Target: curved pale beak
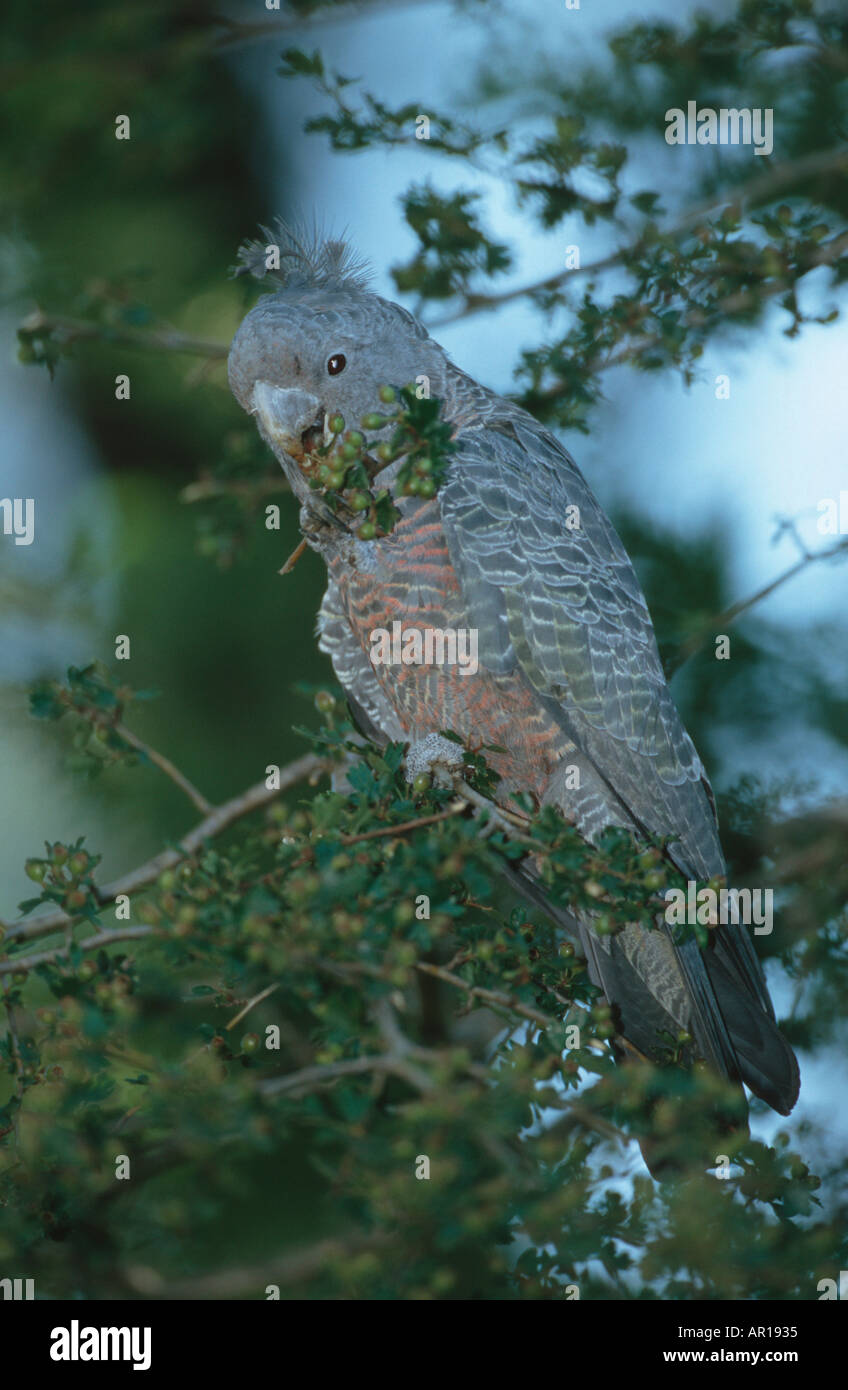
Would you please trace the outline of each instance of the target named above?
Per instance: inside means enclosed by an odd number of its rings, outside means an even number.
[[[264,381],[257,381],[253,389],[250,405],[250,413],[255,415],[263,433],[271,445],[297,460],[302,459],[304,452],[303,436],[306,431],[324,422],[324,414],[319,401],[309,393],[297,388],[281,388]]]

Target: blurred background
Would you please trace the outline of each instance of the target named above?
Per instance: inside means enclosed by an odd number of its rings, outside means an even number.
[[[508,5],[393,4],[280,18],[258,1],[240,6],[141,0],[125,6],[91,0],[81,10],[9,0],[2,41],[2,315],[0,495],[35,499],[35,544],[0,539],[0,815],[0,915],[10,919],[29,890],[22,862],[49,840],[86,835],[87,846],[103,854],[102,879],[114,878],[190,827],[191,815],[178,792],[153,770],[111,770],[93,781],[67,776],[65,731],[29,719],[27,684],[96,658],[113,665],[116,635],[131,636],[127,682],[163,695],[132,714],[134,731],[173,759],[210,800],[227,798],[305,749],[291,726],[310,720],[310,702],[294,688],[330,678],[313,633],[325,574],[310,552],[287,577],[277,571],[298,540],[295,508],[281,492],[282,529],[267,531],[262,513],[196,484],[216,466],[253,448],[252,432],[228,390],[223,358],[81,339],[53,373],[17,360],[15,328],[34,309],[86,319],[139,303],[137,327],[166,323],[186,336],[227,345],[253,292],[227,277],[240,242],[276,216],[315,218],[329,231],[345,232],[373,267],[376,292],[398,298],[389,269],[414,253],[415,240],[401,213],[401,192],[433,171],[427,152],[416,147],[338,154],[302,125],[324,107],[310,86],[278,77],[282,48],[320,46],[327,62],[395,104],[408,100],[504,123],[510,113],[510,55],[521,45],[525,72],[538,64],[538,109],[544,112],[551,51],[574,72],[600,54],[611,27],[639,18],[644,8],[609,0],[568,11],[561,0],[511,0]],[[728,337],[705,353],[700,377],[688,390],[671,374],[608,373],[588,434],[564,438],[632,553],[663,643],[673,640],[681,614],[711,613],[767,584],[798,557],[797,544],[786,533],[774,544],[777,517],[792,517],[813,550],[827,541],[816,530],[817,503],[845,488],[845,343],[841,328],[810,327],[789,342],[775,308],[760,332]],[[843,793],[848,772],[846,569],[812,564],[733,628],[730,663],[702,654],[675,678],[675,695],[722,799],[746,777],[782,787],[786,809]],[[583,260],[600,258],[615,245],[607,227],[535,231],[494,179],[474,172],[492,234],[516,249],[507,289],[561,269],[565,244],[579,243]],[[523,301],[435,332],[458,364],[491,387],[508,393],[519,352],[544,337],[544,321]],[[669,207],[686,206],[687,153],[647,146],[641,171],[638,140],[632,149],[637,174],[667,191]],[[835,1117],[829,1099],[846,1080],[843,1060],[828,1052],[806,1067],[799,1116]],[[440,162],[439,188],[469,183],[468,164]],[[768,963],[779,1014],[790,992],[778,963]],[[657,0],[650,12],[679,20],[693,5]],[[131,399],[115,400],[115,376],[130,376]],[[131,139],[115,140],[115,118],[131,119]],[[716,398],[717,375],[729,376],[730,398]],[[215,23],[221,11],[241,28]]]

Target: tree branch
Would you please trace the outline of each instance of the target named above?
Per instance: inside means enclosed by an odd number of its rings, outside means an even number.
[[[816,152],[778,166],[740,186],[734,193],[711,198],[692,208],[670,227],[650,232],[652,241],[673,240],[693,230],[703,218],[721,208],[731,208],[741,212],[745,204],[760,204],[802,179],[848,167],[848,148],[841,146]],[[536,294],[556,290],[573,277],[600,274],[636,256],[650,244],[644,232],[627,245],[604,257],[585,265],[568,268],[544,278],[499,294],[477,294],[467,296],[464,305],[455,312],[427,322],[427,328],[441,328],[484,312],[491,312],[519,299]]]
[[[229,349],[228,345],[197,338],[169,328],[152,330],[138,329],[123,325],[106,324],[91,320],[46,313],[39,308],[21,322],[19,331],[32,336],[52,336],[55,332],[63,342],[71,342],[78,339],[97,340],[137,347],[223,359],[227,357]]]
[[[730,625],[740,616],[796,575],[811,565],[832,559],[848,551],[848,537],[825,550],[806,554],[776,578],[745,599],[736,602],[714,617],[699,631],[685,641],[666,663],[666,674],[669,678],[705,645],[711,635]]]
[[[279,788],[269,789],[264,782],[257,783],[229,801],[212,810],[208,816],[182,839],[176,849],[168,849],[111,883],[94,889],[99,906],[106,907],[120,894],[129,894],[155,880],[161,873],[197,851],[206,840],[213,838],[236,821],[274,800],[281,791],[324,770],[325,762],[315,754],[307,754],[281,769]],[[35,920],[4,927],[6,943],[13,943],[44,936],[67,926],[74,920],[61,910],[54,910]],[[22,958],[12,960],[11,969],[27,968]],[[7,973],[7,967],[0,963],[0,973]],[[108,939],[117,939],[117,933],[112,933]]]

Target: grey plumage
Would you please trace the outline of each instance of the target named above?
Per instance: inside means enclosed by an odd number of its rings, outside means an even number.
[[[304,534],[326,559],[332,576],[319,621],[320,640],[367,731],[383,739],[416,738],[461,725],[468,712],[450,706],[450,688],[427,685],[427,701],[418,708],[368,661],[362,623],[371,597],[382,595],[391,611],[442,610],[452,625],[478,629],[481,670],[495,724],[499,704],[532,699],[535,725],[550,732],[551,759],[539,799],[558,805],[591,842],[607,824],[673,838],[669,853],[687,878],[707,879],[725,872],[709,781],[666,684],[646,603],[624,546],[568,453],[537,420],[460,371],[407,310],[365,290],[362,268],[340,243],[314,246],[281,233],[280,292],[264,297],[244,320],[231,349],[229,366],[232,391],[257,420],[302,502]],[[756,953],[744,927],[716,927],[704,952],[692,941],[676,947],[666,926],[649,933],[635,923],[613,938],[599,937],[588,920],[558,915],[580,944],[594,979],[618,1007],[622,1032],[641,1050],[656,1056],[659,1028],[687,1029],[695,1038],[695,1051],[733,1080],[741,1080],[785,1114],[798,1096],[797,1063],[779,1031]],[[429,508],[415,498],[399,498],[400,526],[382,541],[364,543],[338,526],[326,526],[295,462],[304,426],[335,410],[354,422],[376,405],[379,385],[404,385],[424,375],[442,404],[457,447],[445,482]],[[432,564],[405,567],[406,544],[435,517],[444,541],[434,544]],[[264,274],[264,245],[256,242],[241,253],[242,268]],[[580,766],[580,789],[569,791],[562,774],[565,764]],[[328,377],[327,358],[340,350],[347,358],[342,375]]]

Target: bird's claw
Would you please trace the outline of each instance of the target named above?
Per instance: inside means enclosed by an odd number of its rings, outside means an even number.
[[[410,743],[405,759],[405,779],[411,784],[418,774],[430,774],[435,785],[446,788],[453,787],[455,777],[462,769],[464,758],[464,751],[462,745],[451,741],[436,733],[430,733],[423,738]]]

